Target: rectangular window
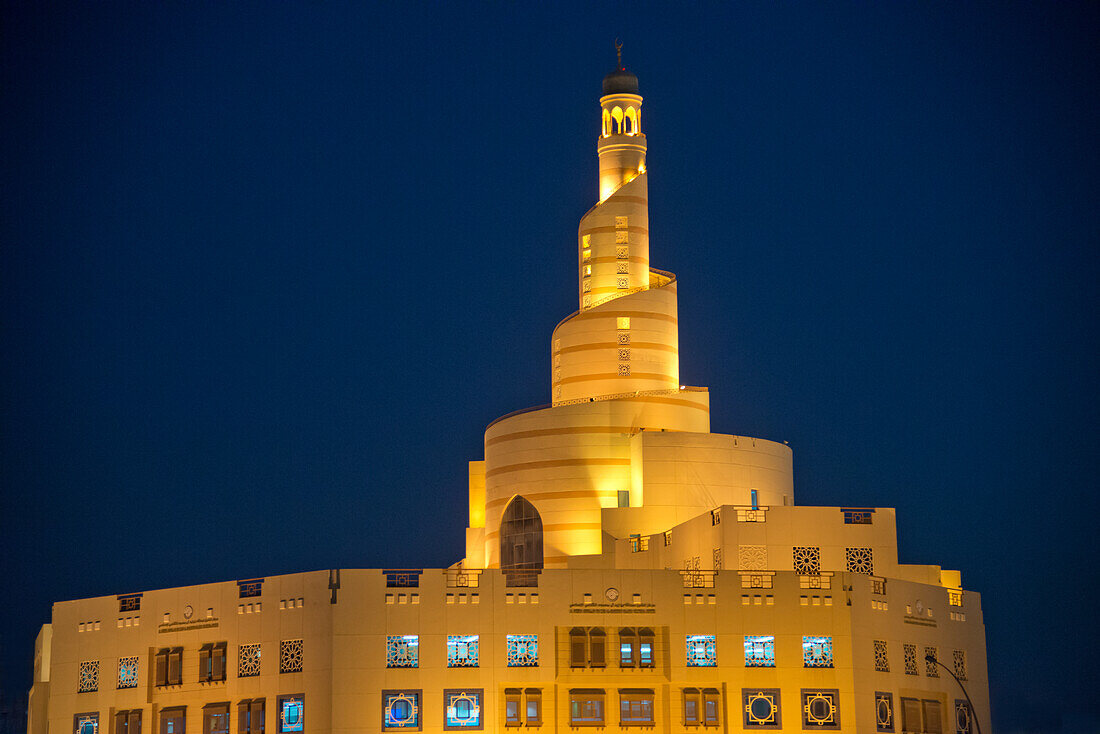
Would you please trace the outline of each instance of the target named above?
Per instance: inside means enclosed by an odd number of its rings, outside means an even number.
[[[716,667],[716,637],[712,635],[686,635],[686,666],[691,667]]]
[[[921,715],[921,707],[919,699],[901,697],[902,731],[907,732],[920,732],[924,731]]]
[[[720,508],[711,510],[711,515],[712,525],[717,525],[721,523],[721,512]]]
[[[842,508],[845,524],[872,524],[872,516],[875,511],[873,508]]]
[[[912,644],[903,644],[904,654],[905,674],[915,676],[919,675],[916,649],[916,645]]]
[[[238,705],[238,734],[264,734],[265,724],[265,699],[242,700]]]
[[[582,258],[583,262],[589,262],[591,258],[591,249],[584,249],[582,252]]]
[[[155,662],[156,676],[156,686],[180,685],[182,681],[182,646],[173,648],[161,648],[156,654]]]
[[[618,490],[617,493],[618,507],[623,508],[630,506],[630,494],[629,490]]]
[[[448,667],[479,667],[479,637],[475,635],[448,635],[447,640],[447,655]]]
[[[397,635],[395,636],[387,636],[387,668],[418,668],[418,635]]]
[[[583,276],[588,277],[592,275],[592,264],[584,264],[583,267]]]
[[[962,607],[962,598],[963,594],[961,590],[948,590],[948,602],[950,606]]]
[[[449,689],[444,691],[444,730],[479,730],[483,728],[483,715],[482,711],[483,689]]]
[[[750,495],[751,509],[755,510],[759,509],[758,492],[757,488],[750,490]]]
[[[601,668],[606,666],[606,634],[602,628],[592,628],[589,632],[588,640],[589,644],[589,665],[593,667]]]
[[[617,317],[617,329],[622,330],[626,330],[630,329],[630,317]]]
[[[506,635],[507,662],[508,667],[538,667],[538,640],[537,635],[510,635]]]
[[[666,547],[671,545],[672,539],[672,532],[671,530],[665,531],[664,536],[664,544]]]
[[[123,710],[115,712],[115,734],[141,734],[142,722],[142,709],[136,709],[134,710]]]
[[[226,681],[226,658],[227,642],[221,642],[204,644],[200,649],[199,660],[199,674],[198,678],[200,682]]]
[[[635,667],[638,661],[637,652],[637,634],[635,629],[631,628],[623,628],[619,630],[620,648],[620,667]]]
[[[925,734],[943,734],[942,708],[939,701],[926,699],[921,701],[921,706],[923,717],[924,730]]]
[[[74,734],[98,734],[98,712],[94,713],[74,714]]]
[[[142,593],[135,593],[134,594],[118,595],[119,613],[139,611],[140,609]]]
[[[775,640],[774,635],[746,635],[744,639],[745,667],[775,667]]]
[[[529,725],[537,725],[542,723],[541,689],[529,688],[525,690],[525,700],[526,722]]]
[[[684,725],[701,724],[701,714],[702,710],[701,701],[701,693],[699,689],[695,688],[684,688],[683,693]]]
[[[707,725],[717,725],[719,722],[720,700],[720,695],[717,689],[709,688],[703,690],[703,723]]]
[[[833,668],[832,638],[820,636],[803,636],[802,640],[804,664],[805,668]]]
[[[654,634],[652,629],[646,628],[642,628],[638,630],[638,663],[639,667],[653,667],[655,658],[654,653]]]
[[[639,725],[654,725],[654,693],[652,689],[620,689],[619,693],[620,701],[620,722],[622,726]]]
[[[571,689],[569,693],[570,701],[570,725],[575,726],[601,726],[605,725],[604,714],[605,691],[601,689]]]
[[[506,726],[520,726],[523,724],[522,711],[522,694],[521,689],[505,689],[505,720]]]
[[[174,707],[162,709],[160,713],[160,730],[159,734],[185,734],[185,726],[186,722],[185,707]]]
[[[278,730],[279,734],[304,731],[304,693],[291,695],[279,696],[277,700],[278,710]]]
[[[967,680],[967,676],[966,655],[964,650],[954,650],[953,654],[955,673],[956,677],[963,681]]]
[[[136,688],[138,684],[138,673],[139,657],[135,656],[119,657],[118,667],[117,684],[118,689]]]
[[[615,216],[615,225],[616,229],[628,228],[628,216]]]
[[[229,702],[205,705],[203,709],[203,734],[229,734]]]
[[[263,578],[250,580],[238,581],[239,591],[239,598],[243,599],[245,598],[260,597],[262,593]]]
[[[421,708],[421,690],[386,690],[382,691],[383,715],[382,731],[420,730],[422,721]]]
[[[873,643],[875,670],[881,672],[889,672],[888,651],[887,642],[884,640],[874,640]]]

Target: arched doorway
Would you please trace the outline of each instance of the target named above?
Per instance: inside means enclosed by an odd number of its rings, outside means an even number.
[[[517,496],[510,502],[503,515],[500,527],[500,566],[502,570],[513,569],[543,569],[543,529],[540,515],[532,504],[521,496]]]

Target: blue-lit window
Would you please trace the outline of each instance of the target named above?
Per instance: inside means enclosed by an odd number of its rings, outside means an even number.
[[[78,714],[75,718],[74,730],[75,734],[98,734],[98,714]]]
[[[477,635],[449,635],[447,639],[447,651],[448,667],[478,667],[479,651],[479,639]]]
[[[761,636],[746,635],[744,639],[745,667],[775,667],[775,639],[773,635]]]
[[[506,635],[507,655],[507,667],[538,667],[538,640],[537,635]]]
[[[686,663],[688,667],[716,667],[716,637],[712,635],[687,635],[686,640]]]
[[[382,694],[383,710],[383,730],[388,731],[409,729],[418,731],[421,727],[421,690],[384,690]]]
[[[803,649],[804,667],[811,668],[833,668],[833,657],[832,638],[823,636],[803,636],[802,641]]]
[[[417,668],[419,660],[418,653],[418,635],[398,635],[396,636],[387,636],[387,668]]]
[[[302,732],[304,728],[304,698],[300,695],[279,697],[279,734],[290,732]]]
[[[444,690],[445,718],[445,730],[482,729],[482,689],[475,690]]]
[[[758,490],[754,489],[750,490],[751,500],[751,509],[755,510],[759,509]]]

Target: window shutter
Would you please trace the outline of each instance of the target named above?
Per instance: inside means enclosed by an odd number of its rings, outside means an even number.
[[[250,710],[250,714],[251,726],[249,734],[263,734],[265,729],[265,699],[259,699],[251,701]]]
[[[207,644],[201,647],[199,653],[199,670],[198,679],[200,682],[211,681],[211,645]],[[209,734],[209,732],[204,732],[204,734]]]
[[[127,711],[120,711],[115,714],[115,734],[127,734]]]
[[[906,731],[919,732],[924,730],[921,721],[921,712],[920,703],[917,699],[907,698],[902,698],[902,729]]]
[[[159,651],[156,655],[156,686],[164,686],[168,684],[168,651],[166,648]]]
[[[596,628],[591,631],[589,637],[589,642],[590,664],[594,667],[604,667],[606,663],[606,655],[605,634],[602,629]]]
[[[212,680],[217,681],[224,681],[226,678],[226,643],[222,642],[217,644],[212,651]]]
[[[575,628],[570,632],[570,662],[572,667],[583,667],[587,665],[586,644],[586,636],[583,629]]]
[[[719,721],[719,706],[720,702],[719,697],[720,695],[718,689],[705,689],[703,692],[703,719],[705,723],[712,723],[717,724]]]
[[[928,734],[943,734],[941,706],[939,701],[929,700],[923,700],[922,703],[924,718],[924,731]]]
[[[181,684],[182,678],[182,647],[172,648],[168,655],[168,685],[177,685]]]
[[[128,726],[126,734],[141,734],[142,724],[142,712],[139,708],[138,710],[129,711],[128,720]]]
[[[654,666],[654,634],[652,630],[648,628],[644,628],[639,631],[639,650],[638,654],[639,660],[639,665],[646,667],[650,667]]]
[[[237,715],[238,719],[238,734],[249,734],[249,716],[250,704],[248,700],[243,700],[237,706],[238,711]]]

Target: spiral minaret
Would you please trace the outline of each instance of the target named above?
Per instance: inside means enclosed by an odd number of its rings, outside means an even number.
[[[485,460],[470,462],[470,526],[467,531],[466,567],[527,569],[567,567],[573,558],[600,554],[605,538],[657,532],[721,504],[792,503],[791,450],[779,443],[710,433],[708,390],[680,385],[676,276],[651,267],[648,207],[647,143],[641,120],[642,101],[637,77],[620,64],[603,80],[597,143],[599,200],[580,220],[577,236],[578,310],[561,321],[551,334],[551,405],[519,411],[492,422],[485,433]]]

